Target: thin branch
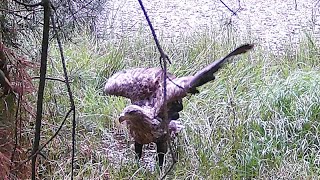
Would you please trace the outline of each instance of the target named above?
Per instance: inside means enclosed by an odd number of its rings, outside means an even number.
[[[25,16],[20,15],[12,11],[8,10],[2,10],[5,11],[10,14],[14,16],[19,17],[21,19],[29,21],[34,21],[34,24],[40,23],[38,24],[45,25],[41,22],[39,22],[32,19],[27,16],[32,15],[34,14],[32,13],[31,13]],[[35,12],[37,11],[32,11]],[[51,26],[50,28],[52,28]]]
[[[171,141],[171,137],[169,135],[168,146],[169,144],[169,149],[171,153],[172,159],[173,161],[169,168],[164,174],[161,178],[161,180],[162,180],[170,173],[177,161],[175,154],[172,147]]]
[[[70,5],[71,1],[67,1],[68,3],[68,5],[67,6],[71,14],[73,20],[75,24],[79,24],[77,19],[74,14],[72,7],[72,5],[71,3]]]
[[[58,81],[64,83],[66,83],[66,80],[52,77],[46,77],[46,80]],[[40,76],[35,76],[33,77],[31,78],[33,79],[40,79]]]
[[[74,169],[75,150],[75,145],[76,145],[75,141],[76,133],[75,134],[76,128],[76,118],[75,105],[73,96],[70,84],[67,70],[64,56],[62,44],[56,27],[56,23],[54,17],[54,15],[51,16],[51,17],[53,28],[55,34],[59,49],[61,57],[61,61],[63,69],[65,80],[66,85],[67,87],[70,103],[70,110],[74,111],[73,112],[72,123],[72,152],[71,171],[71,179],[73,179]]]
[[[149,18],[142,2],[142,0],[138,0],[142,10],[144,14],[149,26],[153,36],[155,42],[157,47],[160,54],[160,63],[163,62],[163,64],[162,69],[164,70],[163,87],[163,101],[164,107],[163,105],[164,113],[164,118],[162,122],[161,123],[161,127],[165,130],[167,131],[168,129],[168,118],[166,100],[166,94],[167,94],[166,90],[167,68],[166,60],[168,60],[170,64],[170,62],[168,56],[164,53],[163,49],[162,49],[157,37],[155,31]]]
[[[29,161],[37,154],[49,144],[59,133],[66,121],[72,111],[72,109],[69,109],[69,110],[66,115],[64,119],[60,125],[58,129],[52,137],[45,143],[35,152],[30,155],[27,159],[21,162],[13,169],[10,171],[14,171],[16,170],[22,165]]]
[[[167,55],[166,55],[161,47],[157,37],[154,29],[149,18],[145,9],[143,5],[142,0],[138,0],[142,10],[144,14],[149,26],[153,36],[155,42],[159,52],[161,56],[160,59],[164,60],[164,61],[168,60],[169,63],[171,63]]]
[[[35,4],[28,4],[21,2],[17,0],[12,0],[15,2],[20,5],[22,5],[26,7],[32,7],[43,6],[41,5],[45,6],[44,5],[43,1]]]
[[[15,115],[15,123],[14,134],[15,142],[12,154],[11,155],[11,162],[14,162],[14,158],[18,144],[18,123],[19,119],[18,121],[19,112],[21,112],[18,110],[21,110],[21,102],[22,96],[20,93],[18,96],[17,103],[17,107]],[[13,164],[11,164],[10,167],[11,170]],[[20,120],[21,122],[21,119]]]
[[[36,166],[37,152],[39,148],[40,137],[41,129],[41,124],[43,108],[43,100],[46,77],[47,65],[48,48],[49,44],[50,18],[50,0],[42,0],[42,2],[44,9],[44,25],[43,29],[42,48],[41,56],[40,75],[40,80],[38,89],[37,106],[37,110],[35,126],[35,136],[32,150],[32,154],[35,154],[33,158],[32,159],[32,174],[31,176],[32,180],[36,180]]]
[[[174,166],[176,162],[176,158],[174,153],[172,149],[171,143],[171,139],[170,134],[168,128],[169,123],[167,105],[167,60],[170,64],[171,63],[167,55],[166,55],[161,47],[156,35],[155,31],[149,18],[145,9],[143,5],[142,0],[138,0],[145,17],[147,21],[153,36],[155,42],[157,47],[160,54],[160,64],[161,66],[163,62],[163,64],[162,68],[164,73],[163,76],[163,105],[164,117],[160,125],[163,130],[165,130],[166,135],[166,139],[169,146],[169,149],[171,153],[173,159],[173,163],[172,164],[168,170],[163,176],[161,179],[164,179]]]
[[[30,11],[25,9],[13,10],[8,9],[0,8],[0,11],[3,11],[9,13],[19,13],[26,12],[30,12]]]
[[[237,15],[235,11],[234,11],[230,8],[221,0],[220,1],[229,11],[233,13],[233,15]],[[240,3],[239,2],[239,4],[240,4]]]
[[[90,1],[81,7],[75,12],[74,11],[73,16],[79,13],[80,12],[94,1],[95,0],[92,0]]]

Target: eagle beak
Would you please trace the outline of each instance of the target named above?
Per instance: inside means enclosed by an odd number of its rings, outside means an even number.
[[[126,115],[125,117],[124,113],[121,113],[120,117],[119,118],[119,123],[121,123],[126,120]]]

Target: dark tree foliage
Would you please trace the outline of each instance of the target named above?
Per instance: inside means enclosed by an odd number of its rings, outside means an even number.
[[[95,33],[96,31],[95,27],[96,25],[96,21],[98,16],[103,9],[103,5],[105,4],[106,0],[73,0],[69,1],[65,0],[54,0],[53,3],[56,9],[56,21],[58,21],[58,25],[59,29],[63,29],[64,37],[67,37],[72,34],[78,30],[82,30],[83,27],[88,27],[91,33]]]
[[[5,45],[17,48],[18,47],[23,48],[25,40],[31,37],[37,40],[41,38],[43,22],[43,10],[42,6],[28,6],[30,5],[34,5],[40,2],[40,0],[1,0],[0,5],[0,20],[1,34],[0,39]],[[107,0],[51,0],[54,15],[57,22],[58,29],[63,38],[69,40],[76,33],[85,29],[95,34],[95,23],[99,14],[103,9]]]

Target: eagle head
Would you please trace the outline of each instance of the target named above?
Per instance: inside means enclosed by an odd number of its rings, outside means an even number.
[[[142,107],[137,105],[129,105],[124,109],[119,118],[119,121],[120,123],[126,120],[133,121],[131,120],[148,119],[153,119],[152,115],[154,110],[153,109],[146,106]]]
[[[120,123],[126,120],[130,120],[136,118],[140,118],[144,116],[143,114],[143,110],[140,106],[134,105],[130,105],[126,107],[120,115],[119,120]]]

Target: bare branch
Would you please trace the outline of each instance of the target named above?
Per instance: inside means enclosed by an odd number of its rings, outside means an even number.
[[[52,77],[46,77],[46,81],[47,80],[57,81],[65,83],[67,82],[63,79],[56,78]],[[33,77],[31,78],[33,79],[40,79],[40,76],[35,76]]]
[[[237,15],[235,11],[234,11],[230,8],[221,0],[220,1],[229,11],[233,13],[233,15]],[[239,3],[240,5],[240,2]]]
[[[14,162],[14,158],[18,144],[18,119],[19,113],[21,109],[21,102],[22,96],[23,95],[19,94],[17,102],[17,107],[15,115],[15,123],[14,134],[15,142],[12,154],[11,155],[11,162]],[[21,117],[21,112],[20,115]],[[10,168],[11,170],[11,165]],[[20,120],[21,122],[21,119]]]
[[[72,122],[72,151],[71,170],[71,179],[73,179],[74,169],[75,150],[75,140],[76,132],[75,134],[76,126],[76,118],[75,105],[73,96],[71,88],[69,81],[69,79],[64,56],[63,49],[59,34],[58,35],[58,31],[56,27],[56,23],[54,17],[54,15],[51,16],[51,17],[53,28],[55,34],[59,49],[61,58],[61,61],[63,69],[64,75],[69,97],[70,105],[70,109],[73,113]]]
[[[64,125],[67,119],[72,111],[72,109],[69,109],[69,110],[65,116],[64,120],[63,120],[58,129],[52,137],[45,143],[35,152],[30,155],[27,159],[21,162],[13,169],[10,171],[14,171],[16,170],[22,165],[29,161],[37,154],[45,148],[53,139],[57,136]]]
[[[15,2],[20,5],[22,5],[26,7],[34,7],[41,6],[44,4],[41,2],[34,4],[28,4],[21,2],[17,0],[12,0]]]
[[[169,139],[168,142],[169,148],[172,158],[173,161],[169,168],[164,174],[161,178],[161,180],[163,180],[170,172],[173,168],[177,161],[175,154],[175,152],[173,150],[171,141],[171,137],[169,135]]]
[[[163,130],[165,131],[166,135],[166,139],[169,146],[169,149],[173,159],[173,163],[172,164],[166,173],[165,173],[161,179],[164,179],[166,176],[172,169],[177,161],[174,153],[172,149],[171,140],[171,139],[168,127],[170,120],[168,119],[167,100],[167,91],[166,87],[167,83],[167,60],[170,64],[171,63],[168,57],[164,52],[158,40],[154,29],[151,22],[143,5],[142,0],[139,0],[139,3],[147,21],[153,36],[155,42],[157,47],[160,54],[160,64],[162,67],[164,73],[163,76],[163,100],[162,98],[163,103],[164,117],[162,120],[160,125]]]
[[[166,55],[161,47],[161,46],[156,35],[155,31],[149,18],[142,2],[142,0],[139,0],[139,3],[144,14],[149,26],[153,36],[155,42],[159,52],[161,56],[160,59],[164,60],[164,61],[168,60],[170,64],[170,61],[167,55]]]

